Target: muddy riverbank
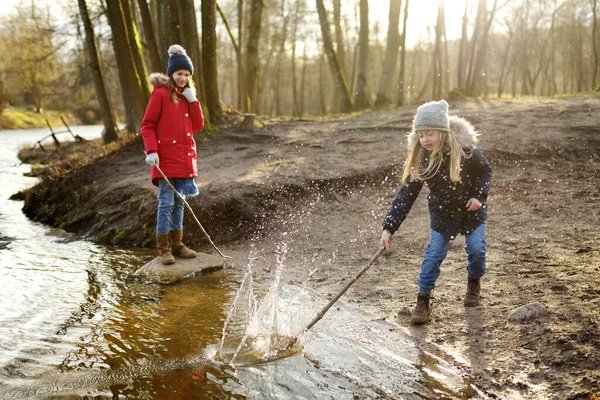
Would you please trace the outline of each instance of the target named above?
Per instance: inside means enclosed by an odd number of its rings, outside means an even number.
[[[425,346],[439,347],[452,356],[491,397],[513,399],[587,399],[600,392],[600,231],[598,227],[600,196],[600,97],[591,96],[555,99],[471,100],[451,104],[450,112],[468,118],[481,133],[480,148],[494,166],[488,226],[488,273],[483,280],[482,305],[470,311],[461,306],[466,283],[464,237],[453,243],[434,294],[436,299],[431,324],[417,328],[408,327],[408,314],[416,298],[416,279],[429,233],[425,189],[395,239],[393,247],[348,292],[343,298],[380,317],[397,321]],[[299,284],[305,282],[320,294],[333,296],[377,250],[380,224],[398,188],[397,172],[403,160],[406,133],[410,128],[415,107],[313,121],[262,121],[264,126],[252,135],[229,128],[213,136],[197,135],[200,194],[189,202],[216,244],[230,252],[261,254],[254,262],[257,274],[267,278],[273,271],[272,259],[278,243],[285,242],[288,248],[285,282]],[[62,179],[45,181],[26,193],[24,211],[29,217],[100,242],[153,247],[157,191],[150,182],[141,141],[67,173]],[[534,302],[541,303],[547,314],[521,323],[509,322],[508,315],[518,307]],[[211,251],[189,214],[185,222],[185,239],[195,248]]]

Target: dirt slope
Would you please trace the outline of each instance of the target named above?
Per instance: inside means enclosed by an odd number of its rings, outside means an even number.
[[[488,244],[488,272],[483,280],[482,306],[467,310],[461,304],[466,285],[464,238],[459,237],[452,245],[434,293],[436,300],[431,323],[424,327],[408,328],[409,312],[416,298],[416,279],[430,231],[426,203],[426,188],[396,236],[393,247],[347,292],[345,299],[358,303],[368,311],[403,324],[423,345],[441,348],[473,375],[476,384],[493,397],[511,399],[585,399],[600,391],[600,240],[599,216],[600,194],[600,100],[599,96],[554,99],[472,100],[451,104],[451,112],[468,118],[482,134],[479,146],[493,165],[493,181],[489,199]],[[322,121],[265,121],[265,127],[253,135],[228,130],[213,137],[198,136],[200,195],[189,201],[215,242],[228,251],[253,255],[256,272],[267,277],[272,273],[277,249],[287,248],[286,282],[306,283],[324,295],[333,295],[377,250],[381,221],[398,189],[397,171],[403,160],[406,133],[410,128],[415,108],[381,111]],[[28,194],[25,210],[33,218],[103,241],[152,246],[157,194],[145,166],[141,143],[68,174],[65,179],[37,186]],[[537,301],[547,310],[547,315],[522,323],[508,322],[508,314],[518,307]],[[185,221],[187,241],[204,250],[210,250],[190,218]]]

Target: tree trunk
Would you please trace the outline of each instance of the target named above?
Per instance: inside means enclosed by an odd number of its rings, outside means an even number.
[[[186,52],[190,58],[195,69],[193,78],[197,89],[198,97],[204,107],[208,103],[204,75],[204,61],[202,54],[198,32],[198,28],[194,0],[176,0],[178,14],[177,19],[180,33],[182,33],[178,43],[187,50]],[[208,121],[212,123],[213,119],[210,109],[205,108],[207,111]]]
[[[468,0],[465,0],[465,6],[464,13],[462,23],[462,33],[460,41],[459,54],[458,64],[457,71],[457,85],[460,90],[464,93],[466,92],[465,77],[465,64],[467,55],[468,43],[468,34],[467,30],[468,26]]]
[[[294,19],[294,25],[292,33],[292,40],[291,44],[292,48],[291,61],[292,87],[292,101],[293,105],[292,109],[292,113],[294,117],[298,117],[300,113],[299,112],[298,91],[296,75],[296,49],[297,35],[299,14],[299,10],[300,0],[296,0],[295,14]]]
[[[444,45],[443,49],[444,57],[444,67],[442,72],[444,85],[443,89],[442,98],[448,98],[450,91],[450,70],[449,53],[448,42],[446,33],[445,16],[445,10],[444,3],[442,3],[442,13],[443,35],[443,41]]]
[[[100,63],[100,58],[91,20],[89,14],[85,0],[78,0],[80,15],[84,26],[86,42],[90,67],[93,75],[96,92],[104,124],[104,129],[102,133],[102,138],[105,145],[118,140],[117,131],[114,115],[110,103],[104,81],[103,74]]]
[[[218,81],[218,76],[216,22],[216,4],[215,0],[202,0],[201,4],[202,22],[202,68],[206,99],[205,100],[211,122],[216,122],[222,117],[223,113],[220,100]]]
[[[596,12],[597,0],[592,0],[592,13],[593,17],[592,26],[592,45],[593,49],[594,61],[592,79],[592,90],[596,90],[596,80],[598,72],[600,59],[599,58],[597,44],[597,14]]]
[[[388,28],[386,49],[384,65],[381,75],[375,103],[375,106],[383,106],[391,104],[390,91],[391,82],[395,73],[398,56],[400,36],[399,31],[399,20],[402,3],[402,0],[390,0],[390,6],[388,20]]]
[[[344,73],[346,77],[350,70],[346,53],[346,48],[344,39],[345,33],[342,27],[342,9],[341,0],[333,0],[333,17],[335,41],[335,47],[340,65],[341,69]],[[334,99],[335,105],[334,109],[339,112],[342,108],[342,98],[335,92]],[[354,78],[351,75],[351,80]],[[351,93],[354,90],[350,89]]]
[[[237,73],[238,81],[237,96],[243,96],[240,98],[238,98],[238,108],[243,111],[247,110],[249,106],[249,100],[247,96],[246,90],[245,77],[245,69],[242,60],[241,43],[238,44],[234,36],[229,24],[228,20],[222,10],[216,2],[216,8],[220,15],[221,15],[222,19],[233,45],[238,65],[237,66]]]
[[[470,96],[478,96],[481,92],[480,81],[487,56],[489,34],[494,18],[497,7],[497,0],[494,0],[492,10],[486,24],[483,28],[483,33],[480,44],[478,47],[478,52],[473,70],[467,91]]]
[[[299,101],[299,117],[302,118],[304,113],[305,96],[306,82],[306,75],[308,62],[307,53],[307,46],[304,46],[303,61],[303,66],[302,70],[301,81]]]
[[[123,14],[125,27],[127,27],[127,37],[129,45],[133,58],[139,83],[145,96],[145,101],[147,102],[151,92],[148,80],[148,73],[143,58],[141,44],[138,29],[133,17],[132,11],[128,0],[120,0],[122,12]]]
[[[145,112],[147,102],[147,98],[140,84],[140,78],[136,71],[135,64],[128,40],[127,30],[124,24],[125,20],[121,6],[121,0],[106,0],[108,18],[112,34],[112,40],[122,92],[126,118],[127,130],[131,132],[139,132],[141,121]]]
[[[466,91],[468,95],[468,88],[472,79],[473,72],[475,64],[475,60],[477,52],[477,47],[482,28],[482,25],[485,18],[486,8],[486,0],[479,0],[478,8],[475,23],[474,29],[469,50],[468,58],[466,85]]]
[[[368,87],[367,75],[368,73],[369,49],[369,0],[360,0],[360,16],[358,52],[358,72],[356,80],[355,108],[360,109],[368,108],[372,104]]]
[[[161,58],[163,63],[162,68],[163,72],[167,70],[168,60],[168,49],[170,45],[181,43],[181,28],[179,22],[179,15],[177,7],[178,3],[177,1],[169,0],[156,0],[158,10],[159,54],[163,54],[166,56]]]
[[[433,80],[432,85],[432,99],[435,100],[441,99],[442,84],[443,76],[442,53],[442,48],[441,41],[444,21],[443,20],[443,2],[438,9],[438,14],[435,29],[435,44],[433,58],[433,72],[432,76]]]
[[[151,67],[154,72],[161,71],[162,65],[154,28],[152,23],[152,19],[149,8],[146,0],[137,0],[142,22],[144,37],[150,59]]]
[[[497,93],[498,98],[501,98],[504,90],[505,80],[505,73],[507,65],[511,47],[514,31],[509,28],[508,37],[508,41],[503,55],[502,62],[498,84],[498,88]],[[507,76],[510,72],[506,72]]]
[[[404,84],[405,74],[406,48],[406,44],[407,22],[409,6],[409,0],[406,0],[404,11],[403,20],[403,31],[400,41],[401,52],[400,55],[400,66],[398,84],[398,94],[397,105],[402,106],[405,102],[405,93],[404,89],[405,83]]]
[[[346,68],[347,64],[346,54],[344,40],[344,31],[341,24],[341,0],[333,0],[333,11],[334,27],[336,43],[336,49],[338,57],[342,71],[347,72]]]
[[[325,61],[325,53],[321,52],[320,56],[319,67],[319,98],[321,114],[326,116],[327,112],[327,107],[326,103],[324,90],[325,82],[325,67],[324,69]]]
[[[250,100],[250,110],[254,110],[258,106],[254,104],[257,100],[258,95],[259,69],[259,50],[262,22],[262,17],[264,5],[263,0],[251,0],[250,23],[249,25],[248,40],[246,51],[246,55],[247,75],[246,79],[248,92]]]
[[[275,86],[274,90],[275,94],[275,112],[277,116],[282,115],[281,90],[281,82],[282,68],[283,60],[285,56],[285,47],[287,38],[289,18],[287,15],[282,15],[283,19],[283,30],[279,49],[276,62],[277,63],[275,81]]]
[[[316,0],[316,2],[323,39],[323,43],[333,77],[336,85],[337,91],[342,101],[342,112],[348,112],[352,110],[354,106],[348,87],[346,79],[337,55],[334,49],[329,25],[323,0]]]

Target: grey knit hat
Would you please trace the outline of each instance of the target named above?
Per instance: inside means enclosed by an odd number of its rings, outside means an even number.
[[[185,49],[181,45],[174,44],[169,47],[168,52],[169,55],[167,71],[167,75],[170,76],[175,72],[179,70],[188,70],[192,75],[194,72],[194,68],[190,58],[186,53]]]
[[[423,104],[418,109],[413,123],[414,131],[427,130],[436,130],[450,132],[448,112],[448,103],[444,100],[437,101],[439,102],[434,101]]]

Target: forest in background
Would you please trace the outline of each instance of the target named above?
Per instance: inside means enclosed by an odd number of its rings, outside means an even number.
[[[411,0],[73,0],[54,3],[43,0],[21,2],[0,18],[0,112],[7,107],[29,108],[37,113],[47,109],[76,114],[84,123],[104,123],[106,143],[117,139],[115,121],[123,121],[130,132],[138,131],[151,89],[146,78],[150,72],[166,70],[168,45],[179,42],[186,49],[196,68],[194,79],[207,115],[211,123],[218,123],[228,109],[268,116],[307,117],[349,112],[371,107],[411,104],[443,98],[451,100],[466,97],[549,96],[595,91],[600,83],[599,63],[598,0],[431,0],[430,12],[437,16],[430,25],[408,24],[419,1]],[[370,20],[372,6],[389,8],[388,21]],[[446,9],[460,7],[462,18],[449,20]],[[460,29],[460,37],[448,39],[447,28]],[[407,26],[420,26],[420,32],[407,32]],[[408,43],[406,37],[418,38]]]

